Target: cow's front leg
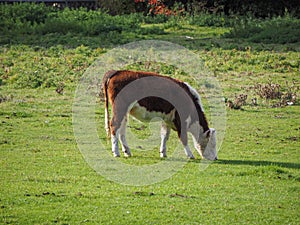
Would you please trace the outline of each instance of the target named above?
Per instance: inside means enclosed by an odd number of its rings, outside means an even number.
[[[170,132],[170,128],[163,122],[162,121],[161,130],[161,140],[160,153],[160,157],[162,158],[167,157],[166,150],[166,143],[169,138]]]
[[[184,150],[187,157],[191,159],[195,159],[195,158],[191,151],[189,146],[188,145],[188,139],[186,130],[183,129],[180,134],[180,139],[184,147]]]
[[[187,154],[187,157],[191,159],[195,159],[195,158],[190,149],[188,145],[186,145],[185,147],[184,145],[184,149],[186,156]]]
[[[119,134],[119,139],[121,143],[122,147],[122,151],[124,152],[124,156],[126,157],[130,157],[131,155],[130,148],[128,146],[126,139],[126,130],[127,118],[126,115],[122,121]]]
[[[202,150],[200,145],[197,141],[197,140],[193,134],[192,133],[193,143],[194,143],[194,147],[197,151],[201,157],[202,159],[203,157]]]

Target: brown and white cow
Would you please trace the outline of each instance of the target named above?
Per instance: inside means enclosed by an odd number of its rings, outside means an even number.
[[[126,140],[125,133],[128,113],[140,121],[149,121],[155,117],[160,117],[163,121],[161,127],[161,134],[160,157],[166,157],[166,143],[169,137],[170,129],[177,131],[179,137],[184,147],[185,152],[188,158],[195,158],[188,145],[188,131],[192,134],[194,146],[202,157],[209,160],[217,160],[216,141],[216,133],[214,129],[209,127],[201,105],[199,94],[191,86],[184,82],[175,79],[150,72],[142,72],[121,70],[123,71],[108,71],[103,78],[102,84],[105,101],[105,126],[107,133],[111,138],[113,156],[120,157],[118,142],[119,139],[125,156],[132,156]],[[112,118],[110,122],[109,109],[109,101],[112,106]]]

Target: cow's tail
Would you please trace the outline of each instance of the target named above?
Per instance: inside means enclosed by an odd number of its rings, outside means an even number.
[[[109,80],[108,80],[104,82],[103,89],[104,94],[105,108],[105,127],[108,139],[110,136],[110,119],[109,110],[108,95],[107,91],[108,83]]]
[[[104,97],[105,107],[105,127],[108,139],[111,136],[110,125],[109,105],[108,93],[108,89],[109,81],[112,76],[118,72],[113,70],[108,72],[107,72],[103,78],[102,85]]]

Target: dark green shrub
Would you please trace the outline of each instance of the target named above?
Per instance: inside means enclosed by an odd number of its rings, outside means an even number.
[[[98,7],[106,11],[111,15],[120,15],[134,13],[136,10],[136,5],[134,1],[135,0],[98,0]]]
[[[14,21],[26,22],[30,22],[31,24],[38,23],[44,23],[47,18],[49,13],[55,11],[55,8],[49,7],[48,8],[45,4],[41,4],[21,3],[19,4],[15,3],[17,4],[8,5],[4,4],[0,4],[0,20],[1,22],[5,21],[9,21],[16,22]]]
[[[152,15],[143,16],[142,19],[143,22],[149,24],[153,24],[164,23],[168,21],[169,18],[170,17],[163,14],[159,14],[161,15],[150,16]]]
[[[222,27],[231,25],[231,19],[223,15],[212,14],[208,13],[201,13],[190,17],[190,24],[194,25],[203,26],[209,26]]]
[[[275,43],[279,44],[292,43],[300,42],[300,20],[289,16],[283,17],[278,17],[270,19],[261,20],[257,19],[244,19],[240,20],[235,24],[233,28],[229,33],[225,34],[225,37],[232,38],[240,38],[247,39],[252,42],[263,43]]]
[[[163,28],[153,25],[151,27],[151,25],[147,27],[141,27],[135,30],[136,35],[137,34],[144,35],[155,35],[153,34],[158,35],[165,34],[165,32]]]
[[[141,19],[137,16],[112,16],[100,10],[89,11],[84,8],[76,9],[76,10],[67,8],[60,10],[55,10],[52,8],[41,5],[30,4],[24,3],[26,4],[4,5],[0,5],[1,12],[5,12],[0,15],[0,31],[5,34],[12,35],[33,34],[42,35],[54,33],[62,34],[64,35],[69,33],[87,35],[91,36],[103,34],[111,32],[120,33],[123,31],[131,31],[139,28]]]
[[[282,16],[285,14],[286,10],[294,15],[299,18],[300,16],[300,7],[299,0],[287,0],[283,1],[275,0],[246,0],[248,1],[242,0],[188,0],[190,1],[182,0],[178,0],[185,5],[186,10],[193,15],[197,15],[202,13],[206,13],[217,14],[222,13],[228,16],[231,15],[238,15],[243,16],[247,14],[257,18],[266,18],[272,16]]]
[[[36,27],[40,24],[44,23],[48,16],[50,12],[54,11],[54,9],[46,6],[43,4],[37,4],[23,3],[21,4],[14,4],[8,5],[4,4],[0,4],[0,32],[7,34],[12,33],[12,34],[21,33],[25,34],[32,33],[35,27]]]

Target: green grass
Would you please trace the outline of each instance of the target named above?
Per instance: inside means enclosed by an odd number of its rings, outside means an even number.
[[[0,224],[299,224],[300,163],[299,144],[300,133],[299,76],[299,43],[255,43],[248,39],[225,38],[223,34],[230,31],[230,23],[223,26],[205,27],[202,20],[186,21],[178,19],[178,24],[171,20],[150,22],[139,18],[138,32],[128,30],[116,36],[112,43],[105,36],[86,36],[82,34],[73,34],[17,35],[13,38],[7,33],[0,34],[0,138]],[[226,98],[231,99],[240,94],[248,94],[248,100],[241,110],[227,110],[227,120],[226,133],[219,154],[219,160],[213,163],[203,172],[200,167],[202,162],[197,154],[197,160],[186,160],[184,156],[178,160],[186,161],[184,168],[168,179],[161,182],[145,186],[122,185],[111,181],[99,175],[87,164],[79,150],[74,136],[72,116],[72,108],[76,87],[85,70],[100,56],[109,50],[113,46],[137,40],[154,38],[174,42],[190,49],[200,56],[214,76],[218,78]],[[292,91],[298,98],[295,105],[286,107],[271,107],[281,99],[268,100],[260,98],[253,88],[257,83],[266,84],[270,82],[280,84],[283,93],[288,91],[293,81],[295,87]],[[134,157],[128,159],[120,158],[119,161],[131,165],[149,165],[160,162],[158,148],[144,152],[134,143],[130,143]],[[143,70],[153,70],[185,80],[187,75],[173,65],[144,63],[136,65],[129,65],[128,68]],[[104,113],[103,102],[97,100],[96,117],[99,138],[106,143],[105,131],[103,127]],[[131,129],[142,138],[149,136],[149,129],[138,123],[131,122]],[[170,151],[181,144],[173,131],[168,144]],[[255,96],[258,100],[258,106],[251,105],[251,100]],[[55,92],[63,84],[63,94]],[[223,20],[217,20],[218,25]],[[109,152],[109,141],[107,147]]]
[[[12,95],[12,99],[1,104],[1,177],[0,206],[2,223],[13,224],[77,224],[81,223],[94,224],[175,224],[217,224],[221,223],[246,224],[299,224],[299,183],[300,179],[299,166],[299,106],[276,109],[264,108],[253,109],[249,107],[243,111],[228,111],[228,123],[225,140],[219,153],[220,160],[212,164],[204,171],[199,170],[199,160],[190,160],[182,170],[164,182],[140,187],[126,186],[111,182],[98,175],[86,164],[76,146],[73,134],[71,109],[73,96],[73,89],[66,89],[64,95],[59,95],[52,89],[32,89],[14,90],[1,87],[1,94]],[[127,160],[153,163],[153,158],[137,156]]]
[[[256,107],[246,106],[243,111],[229,110],[227,116],[227,124],[226,135],[219,154],[220,160],[209,166],[207,170],[199,171],[200,160],[189,161],[184,168],[171,178],[163,182],[142,187],[126,186],[109,181],[98,175],[88,166],[77,148],[72,129],[72,103],[75,89],[71,86],[66,88],[63,95],[57,94],[53,88],[23,89],[12,89],[8,86],[1,86],[1,96],[7,96],[7,100],[1,103],[1,184],[0,199],[1,219],[3,223],[22,224],[77,224],[81,223],[94,224],[126,224],[130,223],[171,224],[177,223],[190,224],[224,223],[267,224],[298,224],[300,174],[299,169],[299,106],[272,109],[268,106],[263,105]],[[134,157],[125,161],[132,165],[151,164],[159,161],[157,150],[143,154],[137,149],[133,149]],[[168,147],[174,147],[179,144],[174,133]],[[103,107],[97,108],[98,121],[103,120]],[[104,139],[104,129],[100,133]],[[239,81],[242,86],[244,81]]]

